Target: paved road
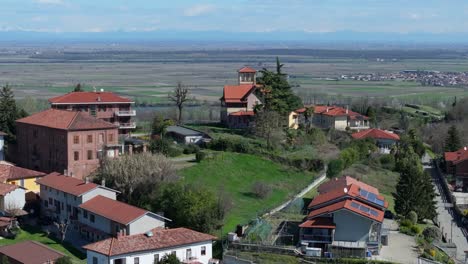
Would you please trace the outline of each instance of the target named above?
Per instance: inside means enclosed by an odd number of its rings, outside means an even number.
[[[426,170],[429,170],[433,178],[436,188],[435,189],[437,195],[436,197],[438,218],[439,225],[443,232],[446,238],[456,244],[457,248],[457,253],[456,258],[459,262],[464,263],[465,256],[463,251],[468,250],[468,243],[466,238],[461,228],[458,227],[452,216],[453,215],[452,208],[449,207],[443,194],[437,173],[436,169],[428,167],[425,167]]]

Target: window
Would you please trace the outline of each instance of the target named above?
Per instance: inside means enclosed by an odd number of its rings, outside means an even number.
[[[70,212],[71,212],[71,205],[68,205],[67,203],[67,211]]]
[[[49,204],[53,204],[52,198],[49,198]]]
[[[100,133],[99,136],[99,142],[98,140],[99,143],[103,143],[104,134],[102,133]]]
[[[80,152],[76,151],[74,153],[74,161],[78,161],[79,159],[79,153]]]
[[[107,135],[110,137],[108,137],[109,141],[109,142],[113,142],[114,140],[114,134],[110,133],[112,134]]]
[[[98,264],[98,260],[97,257],[93,257],[92,260],[93,264]]]
[[[20,186],[23,187],[24,187],[24,179],[20,179]]]
[[[160,263],[159,262],[159,254],[154,254],[154,259],[153,263],[156,264]]]
[[[88,160],[92,160],[93,158],[93,151],[92,150],[88,150],[87,153],[87,158]]]
[[[47,209],[48,205],[48,201],[46,200],[44,200],[44,207],[46,207]]]
[[[38,137],[38,132],[36,128],[34,131],[33,129],[33,137],[36,138]]]
[[[94,214],[90,214],[90,220],[93,224],[95,222],[95,218]]]
[[[124,258],[120,259],[118,259],[114,260],[114,264],[126,264],[126,259]]]
[[[88,215],[88,212],[85,210],[83,210],[83,217],[87,219]]]
[[[202,246],[201,249],[201,255],[204,256],[206,255],[206,246]]]
[[[93,141],[93,136],[91,135],[87,135],[87,143],[92,143]]]
[[[192,251],[190,248],[186,250],[186,258],[187,260],[191,260],[192,258]]]
[[[73,138],[73,143],[75,144],[79,144],[79,135],[75,135]]]
[[[134,260],[134,264],[139,264],[140,262],[139,261],[139,257],[135,257]]]

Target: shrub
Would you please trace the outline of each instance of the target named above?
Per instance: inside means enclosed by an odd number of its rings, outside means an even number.
[[[404,219],[400,221],[400,226],[403,227],[411,227],[413,224],[411,220],[407,219]]]
[[[395,166],[395,162],[394,155],[388,154],[389,155],[384,155],[379,158],[382,168],[389,170],[393,170]]]
[[[176,157],[182,155],[183,151],[181,148],[173,146],[170,146],[167,151],[167,156],[172,157]]]
[[[417,223],[418,219],[418,216],[416,212],[412,211],[410,211],[407,216],[407,219],[409,219],[413,225]]]
[[[233,142],[233,150],[234,152],[243,153],[248,153],[252,152],[250,150],[251,148],[249,143],[243,140],[240,140],[236,142]]]
[[[352,147],[349,147],[345,149],[340,153],[340,158],[343,162],[343,168],[347,168],[357,161],[359,160],[359,151]]]
[[[185,145],[183,149],[183,153],[186,154],[190,154],[197,153],[200,149],[200,147],[198,145],[194,144],[187,144],[189,145]]]
[[[326,173],[328,178],[333,178],[339,175],[343,169],[344,168],[343,163],[344,162],[340,159],[336,159],[331,161],[330,161],[328,165],[327,171]]]
[[[200,162],[206,158],[206,152],[200,151],[196,153],[195,156],[197,162]]]
[[[428,226],[423,230],[422,234],[424,238],[424,239],[430,242],[435,241],[441,241],[442,239],[442,234],[439,228],[438,228],[434,226]]]
[[[271,187],[265,183],[256,181],[258,182],[255,182],[252,188],[252,192],[256,197],[261,198],[265,198],[269,195],[271,191]]]
[[[57,264],[73,264],[73,263],[70,257],[66,256],[62,256],[64,257],[61,257],[54,262]]]
[[[419,226],[415,225],[414,225],[410,227],[411,231],[413,234],[417,234],[421,233],[421,228]]]

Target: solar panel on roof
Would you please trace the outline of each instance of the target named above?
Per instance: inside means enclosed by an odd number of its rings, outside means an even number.
[[[359,204],[358,204],[355,202],[351,202],[351,207],[358,209],[359,208]]]
[[[384,200],[378,198],[377,195],[371,192],[366,191],[362,189],[361,188],[359,192],[361,197],[369,201],[370,202],[374,203],[380,206],[384,206]]]
[[[376,217],[378,217],[378,215],[377,211],[373,210],[370,210],[370,214]]]

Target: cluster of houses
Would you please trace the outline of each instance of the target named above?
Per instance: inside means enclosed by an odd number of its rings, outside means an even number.
[[[129,135],[136,126],[132,119],[136,114],[132,107],[133,101],[110,92],[100,91],[89,92],[73,92],[49,99],[51,108],[16,121],[17,130],[16,144],[9,147],[8,153],[4,153],[4,141],[5,133],[0,133],[0,211],[4,216],[0,217],[0,234],[6,234],[20,216],[40,213],[40,217],[50,223],[57,223],[66,229],[65,238],[83,247],[87,254],[87,263],[92,264],[109,263],[120,264],[157,263],[166,255],[173,254],[184,263],[219,263],[212,256],[212,244],[216,237],[184,228],[169,229],[166,225],[170,220],[161,215],[116,200],[119,191],[106,187],[105,182],[98,184],[89,181],[88,176],[98,168],[101,158],[106,157],[112,158],[125,153],[131,154],[140,151],[146,151],[146,146],[135,142]],[[26,241],[26,242],[0,248],[0,256],[7,256],[12,263],[51,263],[64,255],[38,242]],[[193,142],[206,139],[206,135],[172,126],[169,132],[175,135],[184,134],[180,140]],[[28,204],[36,204],[40,207],[29,207]],[[32,252],[25,256],[24,252]],[[5,155],[10,162],[5,161]]]

